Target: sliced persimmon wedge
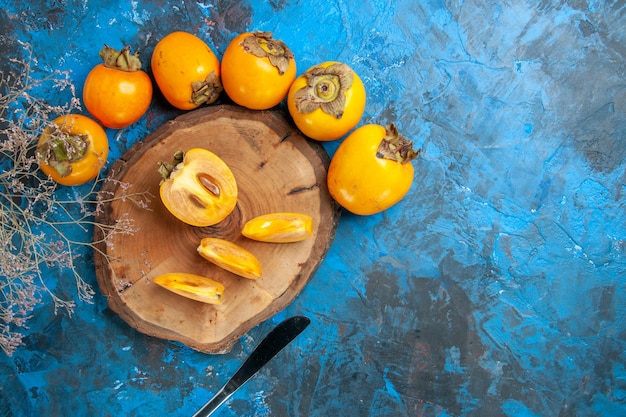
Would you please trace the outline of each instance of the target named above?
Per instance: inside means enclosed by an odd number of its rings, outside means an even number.
[[[306,214],[289,212],[278,212],[261,215],[247,221],[242,230],[242,235],[250,239],[263,242],[278,243],[289,243],[302,241],[307,239],[312,236],[312,217]]]
[[[204,276],[188,273],[176,272],[178,273],[168,273],[160,275],[154,278],[153,282],[170,291],[184,297],[205,303],[212,304],[221,304],[224,292],[224,286],[220,283]]]
[[[260,263],[256,257],[248,250],[232,242],[223,239],[207,237],[202,239],[197,249],[201,256],[217,266],[227,271],[248,279],[258,279],[262,274],[262,268]]]

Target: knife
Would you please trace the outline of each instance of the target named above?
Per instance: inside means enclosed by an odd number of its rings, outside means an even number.
[[[310,324],[310,319],[303,316],[294,316],[283,321],[276,326],[258,345],[237,371],[217,393],[200,409],[192,417],[208,417],[234,393],[277,354],[303,331]]]

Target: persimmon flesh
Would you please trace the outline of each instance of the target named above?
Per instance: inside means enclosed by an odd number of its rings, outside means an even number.
[[[185,153],[182,161],[175,166],[167,179],[160,184],[160,197],[166,208],[177,218],[187,224],[200,227],[210,226],[218,223],[225,219],[235,208],[238,196],[238,188],[234,175],[226,163],[217,155],[203,148],[192,148]]]

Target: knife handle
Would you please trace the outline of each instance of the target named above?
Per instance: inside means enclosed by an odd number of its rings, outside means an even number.
[[[253,376],[266,364],[306,328],[310,322],[309,318],[302,316],[295,316],[285,320],[279,324],[261,341],[237,371],[219,391],[199,410],[192,417],[208,417],[238,389]]]

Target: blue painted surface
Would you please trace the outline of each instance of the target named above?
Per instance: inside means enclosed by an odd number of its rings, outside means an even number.
[[[626,415],[626,287],[623,278],[626,274],[626,143],[626,7],[618,1],[537,2],[337,0],[119,2],[70,0],[39,2],[1,2],[0,25],[4,49],[15,53],[18,39],[32,44],[42,68],[70,69],[79,91],[103,44],[130,45],[148,58],[158,39],[173,30],[187,29],[206,40],[221,55],[228,41],[242,30],[269,30],[293,48],[300,73],[320,61],[339,60],[349,64],[361,75],[369,95],[363,123],[395,121],[402,133],[413,139],[423,153],[415,163],[416,181],[407,198],[386,212],[366,218],[343,214],[332,249],[309,285],[286,310],[248,332],[228,355],[212,356],[199,353],[177,343],[150,338],[133,330],[112,313],[99,293],[94,304],[79,304],[74,318],[54,314],[51,304],[41,307],[31,321],[25,348],[0,360],[0,414],[10,416],[189,416],[219,388],[272,326],[292,314],[307,314],[314,323],[219,411],[218,416],[609,416]],[[147,116],[128,129],[110,132],[112,160],[177,113],[156,97]],[[331,155],[339,142],[325,145]]]

